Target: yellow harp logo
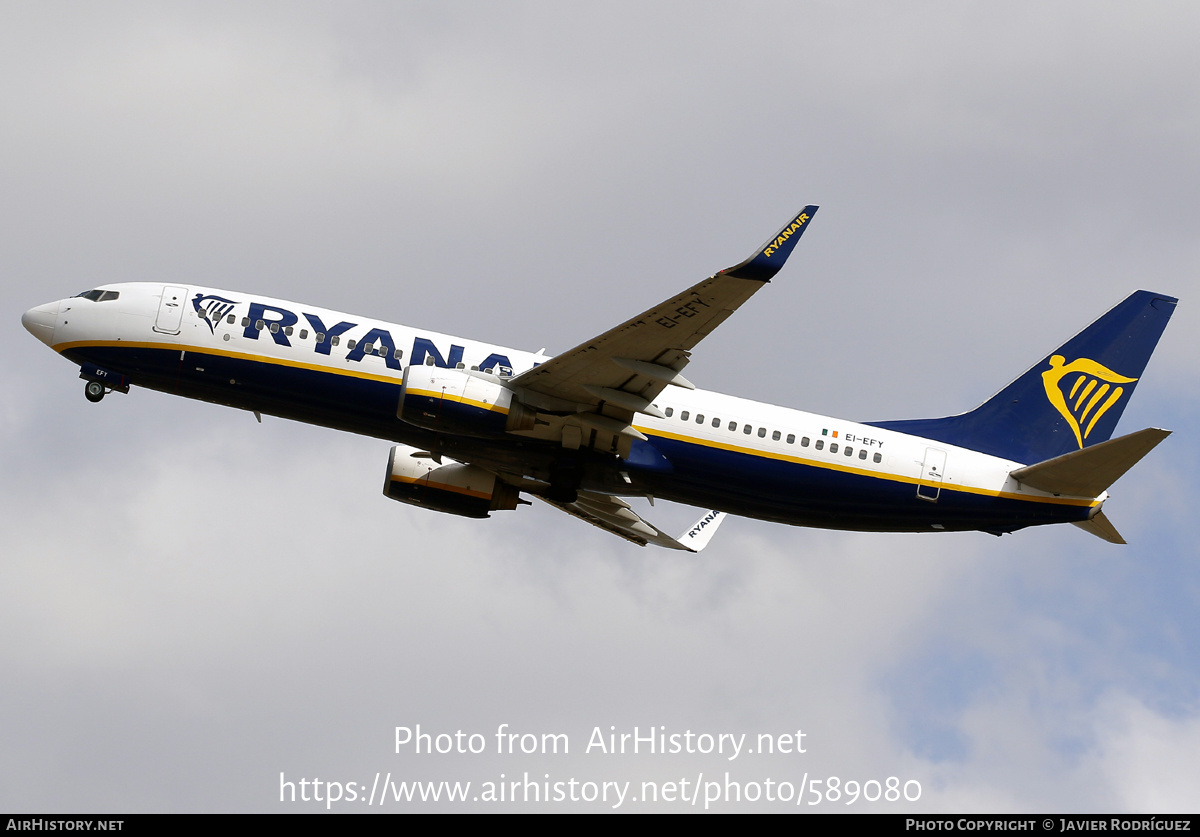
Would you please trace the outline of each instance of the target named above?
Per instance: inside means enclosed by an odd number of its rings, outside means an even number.
[[[1095,361],[1085,358],[1079,358],[1068,364],[1062,355],[1053,355],[1049,361],[1050,369],[1042,373],[1045,390],[1049,401],[1064,418],[1072,429],[1080,448],[1098,421],[1122,396],[1124,389],[1120,384],[1131,383],[1138,379],[1121,376]]]

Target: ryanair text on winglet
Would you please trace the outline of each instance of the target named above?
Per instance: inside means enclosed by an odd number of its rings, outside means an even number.
[[[687,533],[685,537],[692,538],[697,536],[711,523],[717,519],[718,514],[715,510],[710,512],[693,526]]]
[[[789,226],[780,233],[778,237],[763,250],[763,255],[769,257],[773,255],[785,241],[804,226],[811,217],[806,213],[801,213]]]

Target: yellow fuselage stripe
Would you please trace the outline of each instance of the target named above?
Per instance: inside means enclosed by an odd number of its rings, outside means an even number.
[[[172,351],[179,351],[216,356],[321,372],[400,385],[401,381],[401,373],[397,371],[388,376],[351,369],[337,369],[330,366],[302,362],[289,359],[192,345],[128,341],[78,341],[69,343],[56,344],[53,349],[61,353],[66,350],[76,348],[107,347],[132,348],[145,348]]]
[[[653,436],[770,459],[783,461],[895,482],[986,496],[1000,497],[1025,501],[1089,507],[1097,504],[1096,500],[1090,499],[1037,496],[942,482],[936,482],[889,473],[881,472],[780,453],[771,452],[677,434],[645,427],[635,427],[648,436]]]

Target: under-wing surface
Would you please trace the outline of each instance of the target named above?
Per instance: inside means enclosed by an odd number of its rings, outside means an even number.
[[[553,358],[260,295],[203,287],[141,283],[110,284],[28,310],[21,321],[34,336],[79,366],[89,401],[139,386],[392,441],[383,492],[397,501],[466,517],[485,517],[536,498],[628,541],[696,552],[704,547],[727,514],[800,525],[863,531],[983,531],[998,535],[1035,525],[1070,522],[1110,542],[1124,542],[1101,510],[1111,485],[1169,433],[1153,428],[1114,438],[1115,428],[1177,303],[1172,296],[1137,290],[973,411],[944,418],[857,423],[698,389],[684,373],[698,344],[780,272],[818,210],[808,205],[747,259]],[[687,532],[673,536],[654,526],[625,501],[632,497],[663,498],[708,509]]]

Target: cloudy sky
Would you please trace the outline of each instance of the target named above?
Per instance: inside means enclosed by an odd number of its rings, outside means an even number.
[[[0,4],[0,335],[10,386],[0,405],[0,671],[0,807],[10,811],[324,811],[324,803],[280,803],[280,781],[472,781],[473,794],[502,775],[560,782],[693,781],[919,781],[919,802],[823,802],[815,811],[1193,811],[1200,778],[1200,523],[1188,503],[1200,490],[1200,340],[1197,329],[1200,202],[1200,10],[1192,3],[77,3]],[[696,350],[688,376],[701,387],[858,420],[946,415],[972,407],[1130,292],[1143,287],[1182,299],[1118,432],[1163,425],[1177,432],[1115,486],[1106,513],[1130,543],[1116,548],[1068,526],[993,536],[845,534],[730,519],[701,558],[632,546],[541,505],[473,522],[389,502],[379,493],[389,444],[139,390],[89,405],[73,368],[20,328],[22,310],[111,281],[194,283],[276,296],[531,350],[562,351],[745,256],[806,202],[823,207],[784,272]],[[804,735],[804,754],[607,755],[584,749],[595,730]],[[396,726],[486,736],[479,755],[395,753]],[[566,733],[570,754],[496,754],[499,725],[517,733]],[[660,503],[649,518],[681,530],[697,512]],[[677,810],[685,805],[626,801],[624,810]],[[543,805],[554,810],[606,810],[601,801]],[[439,802],[381,810],[482,809]],[[714,808],[763,811],[763,801]]]

